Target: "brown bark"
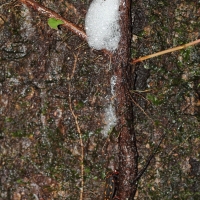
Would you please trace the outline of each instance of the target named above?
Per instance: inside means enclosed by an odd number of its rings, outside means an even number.
[[[133,111],[132,102],[130,98],[129,91],[131,88],[131,83],[132,71],[130,63],[129,65],[130,58],[131,36],[131,19],[130,10],[131,4],[130,0],[122,0],[120,7],[120,19],[121,37],[118,50],[113,56],[113,63],[115,71],[115,75],[117,76],[116,93],[116,112],[118,119],[117,131],[119,132],[119,137],[118,141],[119,145],[119,188],[117,196],[122,200],[129,199],[133,199],[137,188],[136,184],[131,184],[132,180],[134,180],[137,175],[137,168],[138,164],[137,161],[138,155],[137,151],[135,134],[133,124]]]
[[[121,37],[118,50],[114,54],[112,57],[112,64],[114,68],[114,72],[117,77],[116,90],[115,88],[116,96],[116,112],[118,119],[118,124],[116,128],[119,133],[119,141],[118,139],[119,147],[119,189],[117,195],[121,200],[130,199],[134,199],[134,196],[137,189],[137,185],[135,183],[131,184],[137,176],[138,172],[137,166],[138,166],[137,160],[138,156],[137,152],[136,141],[133,125],[132,102],[129,95],[129,91],[131,88],[131,81],[132,71],[130,63],[131,32],[131,17],[130,12],[131,0],[121,0],[120,11],[120,19]],[[32,0],[18,0],[26,5],[32,7],[39,12],[50,17],[62,20],[67,28],[72,31],[80,37],[85,40],[87,39],[85,33],[80,29],[68,21],[63,18],[53,11],[40,5]],[[106,55],[109,52],[105,51]]]

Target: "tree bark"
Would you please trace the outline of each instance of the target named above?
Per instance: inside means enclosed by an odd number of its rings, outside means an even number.
[[[131,184],[137,176],[138,172],[138,156],[136,143],[136,139],[133,124],[133,109],[132,102],[129,95],[129,91],[132,87],[132,83],[131,79],[132,75],[132,69],[130,63],[131,32],[131,16],[130,12],[131,6],[131,0],[121,0],[120,11],[120,21],[121,37],[118,49],[112,56],[112,64],[114,69],[114,73],[117,77],[117,81],[115,90],[116,96],[116,112],[118,119],[118,124],[116,129],[119,133],[118,144],[119,142],[119,180],[117,196],[121,199],[119,200],[133,199],[137,189],[137,185],[135,183]],[[86,40],[87,38],[84,32],[51,10],[44,7],[31,0],[18,0],[27,5],[32,7],[42,13],[50,17],[54,17],[63,21],[65,26],[76,34],[83,39]]]
[[[118,144],[119,142],[119,176],[118,191],[117,195],[121,200],[130,199],[134,199],[137,188],[137,184],[131,184],[131,181],[137,176],[138,170],[138,155],[137,151],[136,140],[133,123],[133,109],[132,102],[130,98],[129,90],[131,89],[133,80],[131,82],[132,74],[132,69],[130,63],[131,34],[131,12],[130,14],[131,6],[131,0],[121,0],[120,11],[120,21],[121,37],[119,45],[117,52],[113,56],[112,64],[114,65],[115,74],[117,77],[117,81],[115,90],[116,94],[116,112],[118,119],[118,123],[116,129],[119,133]]]

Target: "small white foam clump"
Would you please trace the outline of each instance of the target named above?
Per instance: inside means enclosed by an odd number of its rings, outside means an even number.
[[[110,104],[105,110],[105,120],[106,124],[103,129],[102,132],[104,136],[107,136],[108,134],[112,129],[113,128],[114,128],[117,123],[117,119],[116,117],[115,110],[112,104]]]
[[[120,0],[93,0],[93,1],[90,5],[89,9],[86,16],[85,23],[86,34],[87,36],[89,46],[97,50],[106,49],[110,51],[113,51],[117,49],[120,38],[120,34],[119,19],[119,8]]]
[[[117,76],[112,76],[111,79],[110,83],[111,85],[111,93],[114,97],[115,93],[115,87],[117,80]]]
[[[114,98],[113,98],[115,95],[115,86],[117,82],[117,76],[112,76],[110,81],[111,87],[111,93],[112,95],[111,102],[105,110],[104,118],[105,124],[104,128],[103,128],[102,132],[105,137],[107,137],[110,131],[115,127],[117,123],[117,119],[114,106],[113,103],[114,105]]]

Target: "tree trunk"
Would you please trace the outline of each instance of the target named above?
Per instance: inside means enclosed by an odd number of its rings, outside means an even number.
[[[116,89],[115,87],[116,95],[116,112],[118,119],[118,124],[116,128],[119,133],[118,144],[119,142],[119,176],[118,191],[117,196],[122,200],[129,199],[133,199],[137,189],[137,184],[131,184],[131,180],[132,180],[137,176],[138,170],[138,155],[137,151],[135,134],[133,124],[133,111],[132,102],[130,98],[129,91],[133,85],[131,80],[132,76],[132,69],[130,63],[129,65],[130,59],[131,35],[131,15],[130,11],[131,5],[131,0],[121,0],[120,11],[120,18],[121,38],[117,52],[113,55],[113,59],[112,61],[117,78]]]

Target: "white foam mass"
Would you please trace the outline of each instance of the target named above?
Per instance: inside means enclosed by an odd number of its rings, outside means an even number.
[[[113,99],[105,110],[104,118],[105,124],[104,128],[103,128],[102,132],[105,137],[107,137],[110,131],[115,127],[117,123],[117,119],[114,105],[114,99],[112,98],[110,99]],[[111,87],[111,92],[113,98],[115,95],[115,87],[117,80],[117,76],[112,76],[110,81]]]
[[[116,117],[115,110],[112,104],[110,104],[105,110],[105,121],[106,123],[102,131],[102,132],[104,136],[108,136],[108,134],[112,129],[113,128],[114,128],[117,123],[117,119]]]
[[[117,76],[112,76],[110,81],[111,87],[111,93],[113,97],[115,94],[115,87],[117,80]]]
[[[110,51],[113,51],[117,49],[120,38],[120,34],[119,17],[119,8],[120,0],[93,0],[93,2],[91,3],[86,16],[85,23],[85,28],[89,46],[97,50],[106,49]]]

